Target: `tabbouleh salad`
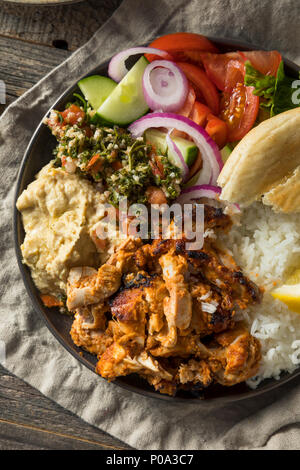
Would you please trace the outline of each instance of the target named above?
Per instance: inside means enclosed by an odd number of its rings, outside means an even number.
[[[99,188],[109,192],[108,200],[112,205],[117,206],[123,197],[127,197],[130,203],[147,203],[155,188],[160,191],[160,201],[166,203],[177,198],[180,193],[181,176],[179,168],[171,163],[166,154],[156,149],[146,141],[145,137],[133,138],[127,130],[118,126],[108,127],[93,123],[93,111],[90,107],[86,109],[79,102],[69,104],[63,112],[53,110],[45,121],[59,142],[54,150],[56,167],[65,167],[68,172],[78,172],[99,184]]]

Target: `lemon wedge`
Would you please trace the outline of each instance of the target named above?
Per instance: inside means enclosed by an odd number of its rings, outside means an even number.
[[[285,284],[277,288],[270,293],[273,297],[278,299],[285,303],[289,308],[291,310],[295,312],[300,313],[300,269],[297,269],[287,280]]]

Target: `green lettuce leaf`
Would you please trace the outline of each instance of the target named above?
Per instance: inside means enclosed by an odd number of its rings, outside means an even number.
[[[280,62],[276,77],[269,75],[265,75],[255,69],[248,60],[245,64],[246,73],[244,82],[246,86],[253,86],[254,89],[253,93],[261,98],[260,103],[260,108],[269,108],[271,116],[279,114],[286,111],[300,106],[300,103],[295,103],[293,100],[293,96],[297,89],[293,85],[296,79],[286,76],[285,74],[283,61]]]
[[[296,89],[292,86],[295,81],[295,79],[285,75],[283,62],[281,62],[278,69],[277,74],[274,94],[273,99],[273,103],[271,109],[271,116],[279,114],[288,110],[296,108],[300,106],[300,103],[297,104],[293,102],[293,94],[295,93]]]
[[[245,61],[245,70],[246,70],[244,82],[246,86],[250,86],[254,87],[253,94],[262,98],[260,105],[261,107],[265,107],[267,108],[273,106],[273,99],[275,91],[276,79],[274,76],[269,76],[265,75],[258,71],[251,65],[250,61]]]

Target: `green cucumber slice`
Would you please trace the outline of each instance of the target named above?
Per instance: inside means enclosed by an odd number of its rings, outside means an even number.
[[[134,121],[146,113],[149,109],[144,97],[142,83],[143,72],[149,63],[145,57],[141,57],[121,81],[104,102],[97,111],[97,117],[105,122],[124,126]]]
[[[226,145],[221,151],[221,156],[224,163],[226,162],[228,158],[232,151],[232,148],[228,145]]]
[[[91,105],[93,109],[97,110],[117,86],[117,83],[107,77],[97,75],[93,75],[85,78],[79,81],[78,85],[85,98]]]
[[[175,143],[182,154],[185,162],[189,167],[193,164],[197,156],[198,152],[198,147],[192,142],[187,140],[180,137],[172,137],[173,142]],[[173,157],[171,152],[169,152],[166,141],[166,133],[160,131],[156,129],[151,129],[146,131],[145,135],[146,137],[146,141],[149,142],[159,150],[164,153],[168,150],[168,157],[171,162],[177,166],[175,161],[173,163]]]

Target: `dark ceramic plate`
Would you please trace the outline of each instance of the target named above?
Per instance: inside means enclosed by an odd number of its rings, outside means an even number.
[[[56,146],[56,141],[46,126],[41,123],[37,128],[29,144],[22,161],[17,180],[17,184],[14,202],[14,237],[16,254],[23,281],[36,311],[45,321],[49,329],[65,348],[77,359],[93,371],[96,363],[96,357],[82,350],[74,345],[69,334],[72,319],[59,313],[58,309],[44,307],[39,297],[38,292],[32,280],[29,269],[22,262],[20,247],[24,238],[24,232],[21,217],[15,206],[16,200],[21,193],[34,178],[36,174],[52,157],[52,149]],[[197,402],[206,406],[215,406],[248,398],[264,393],[287,382],[300,374],[300,368],[292,374],[283,374],[280,380],[269,379],[260,384],[256,390],[249,389],[244,383],[231,387],[212,386],[202,393],[180,391],[176,397],[171,397],[157,393],[142,379],[135,375],[119,378],[110,385],[116,384],[128,390],[150,397],[154,397],[171,402],[177,402],[186,403]],[[248,50],[259,49],[248,44],[242,44],[237,41],[212,38],[213,42],[224,52],[232,50]],[[52,107],[56,109],[63,110],[66,103],[71,100],[74,92],[79,91],[76,84],[63,94]],[[300,67],[289,61],[285,60],[286,70],[288,74],[297,78]],[[106,75],[108,63],[104,63],[96,67],[89,74],[96,74]],[[99,375],[99,380],[103,380]]]

